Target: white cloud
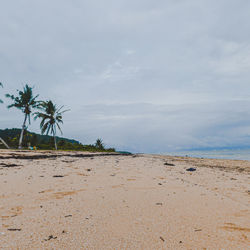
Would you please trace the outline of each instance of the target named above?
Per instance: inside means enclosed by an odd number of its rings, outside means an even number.
[[[64,135],[84,141],[92,141],[97,137],[103,137],[107,143],[129,149],[151,152],[189,147],[240,145],[246,145],[249,133],[247,124],[248,108],[250,97],[250,0],[200,0],[170,0],[166,1],[138,0],[76,1],[21,0],[1,3],[0,30],[1,34],[0,47],[0,79],[5,85],[3,92],[14,92],[26,82],[36,86],[35,90],[42,97],[70,107],[72,111],[65,115]],[[0,119],[1,127],[19,127],[22,117],[18,111],[6,111],[5,104],[0,106]],[[33,129],[38,130],[38,126],[34,124]],[[240,104],[244,101],[246,108]]]

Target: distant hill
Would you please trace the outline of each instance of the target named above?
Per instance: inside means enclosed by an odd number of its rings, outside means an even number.
[[[23,147],[26,148],[29,146],[35,146],[39,149],[54,149],[54,139],[52,136],[39,134],[25,130],[23,140]],[[116,150],[112,148],[105,149],[103,145],[99,146],[95,145],[84,145],[79,142],[79,141],[62,137],[57,136],[56,139],[57,139],[58,149],[63,150],[69,150],[92,151],[104,151],[113,152]],[[11,129],[7,129],[1,130],[0,128],[0,137],[12,148],[17,148],[20,136],[21,130],[22,129],[13,128]],[[4,144],[0,144],[0,148],[4,148]]]
[[[29,139],[25,137],[29,137],[32,141],[33,138],[33,142],[34,142],[38,144],[46,144],[53,140],[53,137],[48,135],[43,135],[28,131],[27,129],[24,134],[24,144],[25,142],[25,138],[26,140]],[[9,142],[15,138],[19,138],[21,131],[22,130],[17,128],[13,128],[11,129],[7,129],[1,130],[0,128],[0,137],[4,139],[7,143],[7,141]],[[66,142],[74,143],[76,144],[80,144],[80,142],[73,139],[69,139],[61,137],[56,137],[58,142],[62,140]],[[31,144],[31,141],[30,142]]]

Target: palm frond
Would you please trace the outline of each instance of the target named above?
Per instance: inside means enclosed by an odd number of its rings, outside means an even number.
[[[39,111],[34,113],[35,117],[34,119],[40,118],[41,119],[40,126],[42,134],[46,133],[47,134],[51,134],[56,137],[57,129],[62,133],[63,135],[62,130],[59,124],[63,124],[63,120],[62,114],[70,110],[61,110],[65,107],[63,106],[59,107],[50,100],[47,101],[39,101],[37,104],[37,108]]]
[[[22,110],[22,112],[28,115],[32,113],[32,108],[36,108],[37,104],[36,98],[37,99],[39,95],[33,96],[33,88],[29,86],[26,84],[23,88],[23,90],[16,90],[18,91],[18,95],[16,96],[8,94],[5,95],[6,97],[11,99],[14,102],[10,105],[8,105],[8,109],[9,108],[15,107]]]
[[[11,98],[13,101],[15,99],[14,95],[7,94],[5,95],[7,98]]]
[[[7,108],[11,108],[15,106],[15,104],[11,104],[7,106]]]
[[[66,109],[68,110],[65,110],[59,113],[62,114],[66,112],[70,111],[70,109]]]
[[[40,126],[41,128],[41,133],[43,134],[47,131],[49,124],[49,122],[46,123],[42,125],[44,126]]]
[[[62,135],[63,133],[58,123],[56,123],[56,124],[58,128],[61,133]]]

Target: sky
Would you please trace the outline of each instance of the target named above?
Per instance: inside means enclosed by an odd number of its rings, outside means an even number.
[[[5,102],[0,108],[0,128],[22,127],[23,115],[19,110],[7,110],[6,106],[10,102],[3,97],[5,93],[15,93],[27,83],[32,86],[41,100],[51,100],[59,105],[63,105],[71,111],[64,114],[63,137],[78,139],[84,144],[94,143],[97,138],[102,138],[108,147],[135,152],[160,153],[199,148],[250,147],[250,0],[108,0],[102,1],[70,0],[13,0],[0,2],[0,80],[4,85],[4,89],[0,89],[0,96]],[[39,121],[33,122],[28,129],[39,133]]]

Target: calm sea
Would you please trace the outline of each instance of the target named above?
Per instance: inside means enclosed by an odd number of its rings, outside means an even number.
[[[180,156],[185,156],[203,158],[207,158],[222,159],[226,159],[245,160],[250,160],[250,149],[226,149],[224,150],[202,150],[188,151],[176,152],[166,153],[167,155]]]

